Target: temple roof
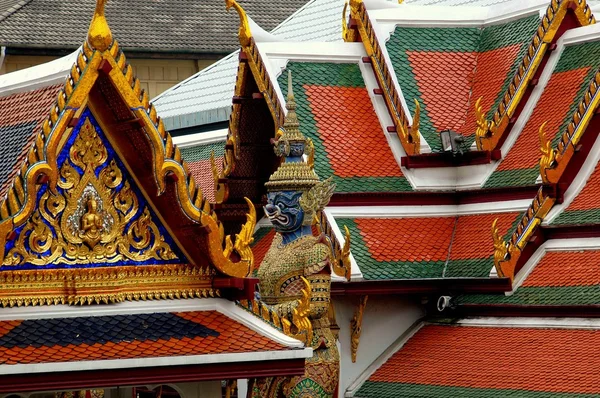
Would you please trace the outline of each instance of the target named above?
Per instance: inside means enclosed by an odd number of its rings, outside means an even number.
[[[170,129],[189,128],[217,122],[227,121],[229,117],[237,66],[237,51],[223,59],[201,71],[192,77],[161,94],[155,99],[155,103],[164,118],[166,127]],[[284,39],[298,41],[325,42],[342,42],[342,31],[340,20],[345,1],[341,0],[312,0],[271,32]],[[483,6],[509,2],[509,0],[406,0],[405,3],[419,5],[460,5]],[[268,25],[262,25],[248,7],[248,14],[265,29],[269,29]]]
[[[207,53],[228,53],[237,48],[237,40],[235,36],[237,22],[235,17],[222,12],[223,4],[219,0],[150,2],[126,0],[115,0],[107,3],[107,14],[114,32],[127,52],[163,52],[192,54]],[[74,50],[79,46],[87,30],[89,14],[94,10],[95,0],[78,1],[74,0],[30,0],[26,1],[13,1],[4,5],[4,12],[0,6],[0,45],[10,47],[43,49]],[[286,0],[275,3],[263,0],[243,1],[252,16],[267,29],[272,29],[305,4],[306,0]],[[146,29],[148,25],[152,26],[151,30]]]
[[[371,368],[364,384],[347,396],[360,398],[441,397],[457,396],[466,397],[499,397],[516,396],[525,398],[542,397],[594,397],[598,391],[597,362],[600,353],[597,342],[600,337],[600,331],[596,323],[592,329],[578,325],[576,321],[562,327],[527,326],[525,322],[514,324],[507,320],[504,325],[494,326],[493,321],[475,320],[471,326],[467,321],[462,325],[427,324],[412,331],[412,335],[400,342]]]

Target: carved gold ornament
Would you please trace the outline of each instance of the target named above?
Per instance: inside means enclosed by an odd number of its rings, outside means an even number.
[[[333,181],[332,177],[316,184],[310,189],[303,193],[299,201],[300,205],[306,214],[304,219],[309,221],[309,225],[313,223],[314,217],[318,211],[323,209],[328,204],[330,199],[334,192],[336,184]]]
[[[249,269],[252,270],[254,265],[254,256],[250,246],[254,241],[253,235],[256,227],[256,220],[257,220],[255,207],[251,200],[246,197],[244,197],[249,207],[249,213],[246,214],[247,221],[242,227],[240,233],[236,234],[235,244],[233,244],[230,236],[228,235],[225,240],[226,244],[224,251],[224,257],[228,258],[234,249],[239,255],[241,259],[249,264]]]
[[[540,146],[540,150],[542,154],[539,165],[540,170],[540,174],[544,183],[549,183],[546,171],[551,168],[555,160],[556,155],[556,151],[552,148],[552,144],[550,140],[546,137],[545,132],[545,128],[548,122],[546,121],[540,126],[539,130]]]
[[[313,334],[313,329],[311,321],[309,318],[310,313],[311,295],[311,286],[309,281],[305,278],[301,277],[304,287],[301,291],[301,297],[298,301],[298,306],[293,311],[292,318],[292,322],[296,329],[296,333],[294,333],[290,336],[304,342],[308,346],[312,340]]]
[[[354,364],[356,361],[358,348],[362,331],[362,323],[364,312],[368,298],[368,294],[360,297],[359,303],[350,322],[351,334],[351,359]]]
[[[108,153],[90,120],[86,119],[69,152],[69,158],[61,166],[58,186],[64,191],[53,194],[48,190],[42,194],[37,209],[18,235],[13,248],[9,251],[3,261],[4,266],[62,264],[116,263],[120,261],[175,260],[177,256],[169,246],[154,222],[147,206],[140,210],[139,202],[128,181],[124,180],[122,172],[114,160],[108,161]],[[76,167],[83,171],[81,176]],[[122,185],[121,190],[115,190]]]
[[[477,140],[475,141],[479,142],[488,135],[490,125],[486,118],[485,112],[483,112],[482,106],[481,102],[482,102],[483,97],[479,97],[475,104],[475,117],[477,126],[475,136],[476,134]]]
[[[502,237],[499,232],[498,223],[498,218],[496,218],[492,225],[491,229],[492,233],[494,248],[494,263],[497,273],[500,278],[505,276],[501,266],[501,263],[505,261],[508,252],[508,248],[507,244]]]

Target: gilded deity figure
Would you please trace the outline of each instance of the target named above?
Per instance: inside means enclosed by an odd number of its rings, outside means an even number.
[[[308,347],[313,347],[313,357],[307,360],[304,376],[254,379],[248,395],[255,397],[333,397],[337,391],[339,368],[339,355],[329,322],[332,250],[325,238],[313,236],[312,227],[316,213],[322,210],[329,201],[335,187],[330,179],[321,182],[311,166],[304,161],[305,151],[312,146],[300,131],[295,111],[295,104],[290,75],[286,107],[288,111],[284,125],[279,131],[275,143],[275,153],[284,160],[266,184],[268,192],[268,202],[264,210],[276,231],[274,239],[258,270],[260,300],[280,317],[288,319],[298,319],[300,311],[306,318],[303,339]],[[308,298],[308,305],[302,302]]]
[[[101,234],[103,227],[102,217],[98,213],[97,209],[98,205],[96,200],[93,196],[89,196],[86,202],[86,211],[81,218],[81,235],[85,242],[92,247],[100,240]]]

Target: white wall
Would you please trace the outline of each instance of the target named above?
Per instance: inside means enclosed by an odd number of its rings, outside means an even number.
[[[391,296],[369,296],[364,313],[359,347],[357,353],[357,362],[352,364],[351,357],[350,323],[358,303],[359,297],[346,296],[348,297],[337,297],[333,299],[337,322],[340,328],[339,340],[340,344],[341,366],[339,397],[343,397],[347,389],[361,374],[375,360],[409,328],[420,318],[425,315],[425,311],[418,302]]]

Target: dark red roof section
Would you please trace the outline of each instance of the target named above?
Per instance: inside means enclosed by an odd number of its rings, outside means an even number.
[[[22,162],[24,161],[37,133],[41,128],[43,121],[48,117],[51,107],[54,103],[61,85],[55,85],[33,90],[0,97],[0,144],[1,148],[0,165],[0,199],[5,195]]]

